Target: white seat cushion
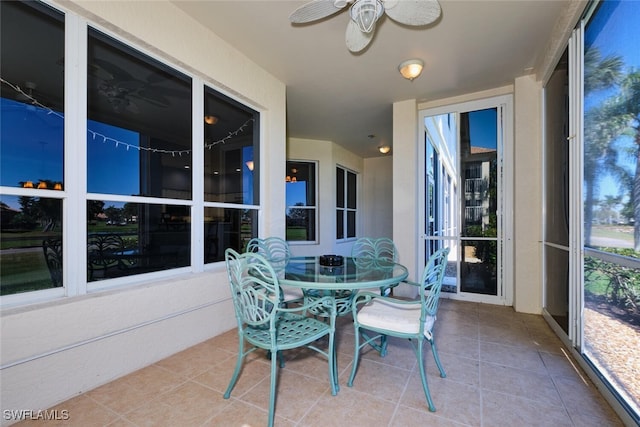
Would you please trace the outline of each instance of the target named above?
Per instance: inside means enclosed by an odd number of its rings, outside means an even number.
[[[303,298],[303,293],[301,288],[293,287],[291,286],[281,285],[281,289],[283,296],[284,301],[289,301]]]
[[[389,300],[376,299],[361,308],[357,315],[357,319],[361,326],[392,331],[409,334],[418,334],[421,309],[420,303],[412,304],[405,304],[395,303]],[[429,340],[431,337],[431,331],[436,320],[435,316],[427,316],[424,326],[424,334]]]

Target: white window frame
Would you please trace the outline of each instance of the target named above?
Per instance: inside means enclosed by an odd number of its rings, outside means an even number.
[[[457,293],[442,293],[447,298],[484,303],[507,305],[512,305],[514,292],[513,283],[514,266],[513,251],[513,219],[511,214],[513,210],[513,142],[514,138],[513,109],[513,98],[512,94],[507,94],[484,99],[475,100],[439,107],[419,110],[418,129],[419,138],[418,151],[418,168],[421,172],[418,184],[419,201],[417,201],[419,216],[419,234],[421,238],[421,242],[418,246],[417,266],[421,266],[418,276],[422,273],[425,263],[425,248],[422,242],[425,239],[443,240],[451,242],[454,248],[458,248],[460,239],[458,231],[455,239],[448,236],[436,237],[428,236],[425,227],[425,189],[426,167],[425,163],[426,147],[427,142],[424,128],[425,118],[444,114],[455,113],[459,117],[461,113],[493,108],[498,108],[499,131],[500,147],[502,151],[502,157],[498,164],[498,173],[502,175],[498,188],[500,195],[498,199],[498,236],[502,241],[502,249],[499,255],[498,271],[503,272],[498,281],[498,292],[497,296],[460,292],[459,287]],[[464,196],[464,182],[458,186],[458,201],[451,201],[458,211],[461,205],[460,198]],[[456,155],[456,162],[460,163],[460,156]],[[456,210],[453,215],[461,215]],[[458,284],[461,278],[455,277]]]
[[[61,5],[40,1],[45,5],[64,14],[65,26],[65,71],[64,92],[65,102],[64,145],[64,187],[63,191],[30,189],[28,196],[62,198],[63,287],[0,296],[0,308],[14,307],[84,295],[89,293],[132,286],[141,283],[170,277],[220,268],[221,262],[204,264],[204,228],[198,225],[203,223],[204,207],[222,207],[232,209],[250,209],[258,212],[257,230],[261,229],[263,200],[253,205],[204,202],[204,186],[203,182],[204,162],[203,146],[204,132],[202,123],[204,87],[206,85],[254,110],[263,116],[264,110],[244,99],[240,100],[229,92],[137,44],[118,35],[94,22],[87,20]],[[190,200],[159,198],[132,197],[110,194],[87,193],[87,113],[86,109],[87,101],[87,50],[89,27],[99,31],[119,42],[190,77],[192,81],[192,133],[193,137],[192,196]],[[86,202],[90,199],[189,206],[191,214],[191,260],[188,266],[94,282],[87,282],[87,269]],[[11,187],[1,187],[2,195],[25,195],[25,189]],[[260,151],[264,150],[264,125],[258,129],[260,140]],[[264,194],[263,180],[259,178],[260,194]]]
[[[357,239],[358,235],[358,224],[359,220],[358,215],[358,173],[352,169],[336,164],[336,170],[339,169],[344,171],[344,207],[338,207],[336,202],[336,213],[339,211],[343,211],[343,237],[338,238],[336,234],[336,242],[345,242]],[[349,191],[348,176],[349,172],[355,176],[356,208],[349,208],[348,205]],[[354,212],[355,219],[354,230],[354,236],[347,236],[348,224],[348,212]],[[336,177],[336,183],[337,181],[337,175]]]
[[[292,208],[309,210],[313,210],[315,214],[314,217],[314,224],[315,235],[313,240],[292,240],[287,242],[291,245],[300,245],[319,244],[319,208],[318,210],[319,195],[318,188],[319,184],[318,180],[319,174],[319,161],[308,160],[286,159],[287,170],[290,162],[314,164],[314,186],[313,190],[314,194],[315,205],[311,206],[286,206],[286,210]],[[285,222],[286,220],[286,214],[285,216]]]

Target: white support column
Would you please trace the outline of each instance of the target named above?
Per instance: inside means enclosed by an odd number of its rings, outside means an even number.
[[[417,152],[418,130],[417,121],[418,115],[416,99],[393,103],[393,235],[393,239],[398,249],[400,262],[408,268],[410,279],[415,280],[419,269],[417,264],[418,226],[418,211],[417,200],[419,200],[417,190],[418,186],[417,175],[418,160]],[[394,290],[394,295],[411,297],[415,296],[415,289],[401,285]]]

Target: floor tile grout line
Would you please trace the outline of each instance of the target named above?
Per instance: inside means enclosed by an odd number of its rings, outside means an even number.
[[[413,368],[410,373],[405,382],[405,384],[398,400],[395,405],[393,413],[389,421],[388,427],[392,427],[395,418],[397,414],[402,402],[406,392],[407,392],[412,376],[411,374],[413,374],[414,370]],[[414,363],[414,369],[415,367],[416,366]]]

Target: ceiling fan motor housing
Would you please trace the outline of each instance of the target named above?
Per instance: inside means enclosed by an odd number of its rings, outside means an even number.
[[[376,22],[382,15],[384,11],[384,6],[380,0],[358,0],[351,6],[350,13],[351,19],[356,23],[361,31],[365,33],[370,33],[375,27]]]

